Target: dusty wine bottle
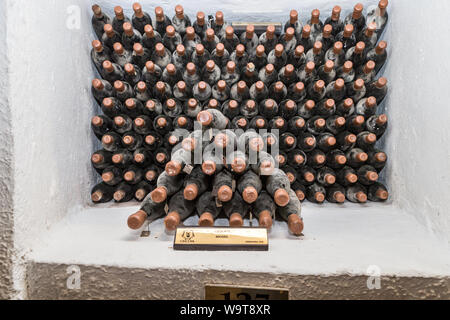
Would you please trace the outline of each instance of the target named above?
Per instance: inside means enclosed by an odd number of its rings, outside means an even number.
[[[252,208],[252,213],[258,218],[259,226],[269,229],[272,227],[273,221],[275,219],[276,211],[276,206],[272,198],[266,191],[262,191],[259,196],[257,201],[253,203]]]
[[[142,181],[143,177],[144,177],[144,173],[142,169],[134,165],[131,165],[123,174],[123,178],[128,184],[135,185]]]
[[[354,147],[356,143],[357,139],[356,135],[355,135],[348,131],[343,131],[336,136],[337,144],[339,149],[345,152],[346,151]]]
[[[275,33],[275,26],[273,25],[268,25],[266,30],[259,38],[259,42],[264,48],[265,53],[268,53],[275,48],[275,47],[278,42],[278,38]]]
[[[320,101],[315,109],[316,116],[317,115],[326,118],[328,118],[334,115],[336,110],[335,100],[331,99],[325,99],[321,101]]]
[[[358,134],[363,131],[364,131],[365,120],[364,116],[354,114],[348,118],[347,118],[346,122],[346,126],[347,128],[351,133]]]
[[[147,219],[153,221],[165,215],[164,206],[165,208],[165,203],[157,203],[153,202],[150,196],[146,196],[141,205],[139,210],[135,213],[129,216],[127,222],[129,228],[135,230],[140,229],[144,224]]]
[[[345,153],[338,149],[334,149],[329,152],[328,153],[326,157],[326,165],[331,168],[336,169],[342,169],[345,165],[347,161],[346,156],[345,158]]]
[[[289,203],[290,199],[289,193],[290,189],[290,182],[287,176],[282,170],[278,169],[274,169],[272,175],[268,176],[266,183],[266,189],[269,194],[273,197],[275,202],[278,206],[283,207]]]
[[[335,116],[330,116],[326,121],[326,127],[329,132],[335,135],[336,135],[345,130],[346,121],[345,118],[337,115],[333,115]]]
[[[383,184],[377,182],[369,186],[367,195],[369,200],[371,201],[378,202],[382,202],[387,200],[389,196],[387,189]]]
[[[223,210],[224,214],[228,217],[230,227],[241,227],[244,221],[243,220],[247,214],[249,209],[249,205],[245,202],[243,200],[239,193],[234,193],[233,198],[229,201],[223,204]]]
[[[109,132],[103,136],[101,140],[102,141],[102,145],[105,150],[112,152],[116,151],[122,147],[121,138],[117,133],[113,132]]]
[[[371,82],[367,87],[366,97],[367,96],[371,96],[375,97],[380,106],[382,102],[387,94],[388,89],[387,84],[387,79],[383,77],[378,79]]]
[[[118,203],[128,202],[132,200],[134,196],[135,188],[135,187],[123,181],[117,186],[113,195],[114,201]]]
[[[356,146],[364,150],[368,150],[372,149],[375,144],[377,140],[377,138],[375,134],[371,133],[368,131],[363,131],[357,135],[357,141]]]
[[[258,200],[258,196],[262,189],[262,182],[257,174],[250,170],[240,177],[237,183],[237,191],[241,194],[244,201],[251,204]]]
[[[378,39],[378,37],[376,33],[377,25],[376,23],[371,23],[367,25],[367,26],[357,37],[358,40],[364,42],[367,49],[368,50],[370,50],[376,46]]]
[[[126,112],[127,115],[134,119],[143,114],[144,106],[143,108],[142,102],[135,98],[127,98],[124,104]]]
[[[292,189],[289,193],[290,198],[289,203],[285,206],[277,209],[278,214],[286,221],[288,222],[288,228],[291,233],[296,236],[301,236],[304,228],[303,218],[302,220],[301,216],[301,203]]]
[[[344,24],[342,20],[340,18],[341,10],[342,10],[340,6],[334,6],[332,10],[332,13],[330,17],[325,20],[325,24],[326,26],[328,24],[332,26],[332,32],[333,36],[335,36],[340,33],[343,29],[344,28]]]
[[[112,120],[108,117],[104,115],[96,115],[98,116],[94,116],[91,120],[91,127],[94,133],[99,140],[101,140],[103,135],[104,135],[109,132],[112,128]]]
[[[102,149],[93,153],[91,157],[91,162],[94,168],[101,174],[103,170],[104,169],[109,166],[112,162],[112,153],[103,149]]]
[[[170,176],[175,176],[181,174],[186,165],[190,165],[192,162],[191,152],[187,151],[183,148],[179,148],[174,152],[172,153],[170,161],[166,163],[165,168],[165,172]]]
[[[387,59],[387,54],[386,50],[387,46],[387,42],[386,41],[382,41],[378,43],[377,47],[371,50],[367,53],[366,61],[371,61],[375,62],[375,70],[374,74],[378,74],[378,73],[384,65]]]
[[[288,122],[288,126],[287,130],[293,134],[297,136],[304,132],[306,129],[306,122],[302,117],[296,116],[294,117],[292,117]]]
[[[129,83],[118,80],[114,82],[115,95],[121,102],[125,102],[126,100],[131,99],[134,97],[134,93],[133,89]]]
[[[155,7],[155,14],[156,18],[155,27],[156,31],[162,36],[165,34],[166,28],[167,26],[172,24],[172,23],[169,17],[164,13],[163,9],[159,6]]]
[[[354,105],[353,100],[354,99],[348,98],[339,103],[336,109],[336,114],[345,118],[350,116],[354,114],[355,110],[355,106]]]
[[[376,32],[378,36],[381,36],[388,22],[388,14],[387,12],[388,0],[380,0],[378,6],[372,6],[368,8],[368,11],[366,19],[366,23],[368,26],[372,24],[376,24]]]
[[[364,165],[365,163],[368,159],[368,155],[361,149],[357,148],[353,148],[346,153],[347,160],[347,164],[350,166],[354,168],[358,168]]]
[[[377,139],[380,139],[384,134],[387,129],[388,123],[388,119],[386,115],[384,114],[380,114],[382,115],[374,115],[367,120],[366,123],[366,130],[376,135]]]
[[[115,97],[115,93],[112,86],[108,81],[99,79],[93,79],[92,84],[91,91],[94,97],[97,101],[100,104],[103,99],[106,98],[111,97]]]
[[[199,219],[198,224],[202,227],[212,227],[214,224],[214,222],[221,212],[221,208],[217,206],[215,198],[211,192],[208,191],[201,194],[197,201],[196,206],[197,214],[199,215]]]
[[[145,65],[145,67],[142,72],[142,80],[146,82],[146,83],[149,87],[153,87],[160,79],[162,74],[162,72],[161,68],[152,61],[147,61]]]
[[[323,64],[324,60],[325,51],[323,50],[323,46],[322,42],[316,41],[311,49],[307,52],[306,56],[306,60],[309,62],[314,62],[316,66],[320,66]]]
[[[152,52],[155,50],[155,47],[157,43],[162,43],[162,38],[159,32],[155,30],[154,29],[151,24],[148,24],[144,26],[144,32],[141,34],[143,35],[142,39],[142,43],[144,47]]]
[[[273,129],[279,130],[278,131],[279,133],[283,133],[287,131],[288,129],[288,124],[286,120],[282,117],[280,116],[276,116],[269,121],[268,128],[272,130]]]
[[[317,182],[323,186],[328,187],[334,185],[336,181],[336,176],[335,171],[328,167],[321,167],[317,172]]]
[[[217,173],[214,177],[212,187],[213,185],[213,194],[216,195],[217,199],[221,201],[222,202],[227,202],[231,200],[233,195],[233,176],[230,172],[226,170],[222,170],[221,172]]]
[[[183,192],[179,191],[172,196],[168,202],[168,213],[164,220],[165,227],[167,231],[173,231],[179,226],[181,222],[189,217],[194,212],[196,201],[189,201],[184,199]]]
[[[298,146],[301,150],[305,152],[309,152],[316,148],[316,144],[317,142],[315,137],[312,133],[306,132],[302,132],[299,136],[297,140],[298,140]]]
[[[310,99],[316,101],[314,102],[318,102],[324,98],[326,93],[325,88],[325,82],[322,80],[318,80],[318,81],[314,83],[310,83],[310,85],[308,87],[308,92],[307,90]]]
[[[343,50],[343,46],[342,42],[338,41],[339,42],[335,42],[333,46],[326,51],[324,59],[326,61],[333,61],[335,65],[336,69],[337,68],[341,67],[344,63],[346,59],[345,58],[345,51]]]
[[[287,60],[287,54],[284,49],[284,46],[281,44],[277,44],[273,50],[269,53],[267,59],[268,63],[273,65],[276,70],[278,71],[286,64]]]
[[[91,191],[91,200],[95,203],[105,203],[111,201],[113,198],[114,191],[114,187],[108,185],[102,182],[93,187]]]
[[[159,203],[165,202],[168,197],[170,197],[181,189],[183,185],[184,179],[184,175],[170,176],[165,172],[162,172],[159,176],[157,182],[157,188],[150,193],[151,198],[154,202]],[[184,198],[182,191],[180,195]]]
[[[307,190],[306,196],[309,202],[321,204],[325,201],[326,193],[326,189],[322,186],[317,183],[313,183],[306,188]]]
[[[355,170],[352,168],[348,166],[344,166],[341,170],[337,172],[337,176],[336,177],[339,184],[345,187],[355,184],[358,180],[358,177]]]
[[[315,149],[309,153],[308,152],[307,165],[315,169],[318,169],[324,166],[326,161],[326,156],[324,152],[319,149]]]
[[[122,181],[122,171],[121,169],[114,166],[107,166],[102,172],[102,181],[108,185],[113,186],[117,185],[118,184]]]
[[[300,45],[304,47],[305,52],[307,52],[313,47],[314,43],[314,39],[311,34],[311,26],[307,25],[304,25],[302,29],[301,36],[299,37],[297,37],[297,44]]]
[[[326,200],[332,203],[336,203],[340,204],[344,203],[346,198],[345,195],[345,188],[338,184],[334,184],[326,190]]]
[[[287,55],[291,55],[294,51],[297,45],[297,40],[295,36],[295,30],[291,27],[289,27],[285,32],[279,39],[279,43],[283,45],[287,54]]]
[[[122,143],[123,147],[130,151],[134,151],[141,146],[142,146],[143,142],[143,137],[135,132],[132,131],[127,133],[122,137]]]
[[[182,102],[187,102],[192,94],[192,93],[190,89],[186,84],[184,81],[178,81],[176,85],[174,86],[173,91],[173,97]]]
[[[375,168],[371,166],[367,165],[364,165],[357,170],[358,180],[363,185],[367,186],[371,185],[377,181],[379,176]]]
[[[337,141],[335,137],[330,133],[326,132],[327,133],[322,133],[318,135],[317,140],[317,145],[319,149],[325,152],[327,152],[335,148],[337,143]]]
[[[147,167],[152,164],[152,160],[153,156],[149,150],[148,150],[144,147],[140,147],[135,150],[133,154],[133,161],[137,166],[142,167]]]
[[[355,184],[346,188],[346,197],[350,202],[359,203],[366,203],[367,201],[367,192],[366,188],[362,185],[358,183]]]

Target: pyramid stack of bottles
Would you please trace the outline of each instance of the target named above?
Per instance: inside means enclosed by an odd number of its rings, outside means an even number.
[[[260,30],[248,23],[242,31],[225,20],[224,14],[219,11],[208,19],[204,12],[198,12],[195,21],[185,14],[182,6],[177,5],[172,20],[157,6],[154,19],[137,2],[133,6],[134,16],[128,17],[120,6],[115,7],[113,19],[97,5],[93,6],[92,25],[98,39],[92,42],[91,58],[100,76],[92,81],[92,93],[103,113],[92,118],[92,128],[103,147],[92,155],[91,162],[103,181],[92,189],[91,198],[94,203],[138,201],[143,201],[140,210],[128,218],[129,228],[139,229],[147,219],[164,218],[166,229],[173,230],[189,216],[198,214],[200,226],[211,226],[221,214],[228,218],[231,226],[241,226],[249,211],[258,218],[261,226],[270,228],[275,217],[287,220],[290,232],[300,235],[304,224],[300,214],[302,201],[343,203],[347,200],[356,203],[388,200],[388,190],[377,180],[387,161],[387,155],[376,147],[387,129],[388,119],[380,110],[388,90],[387,79],[379,75],[387,59],[387,42],[380,39],[388,21],[387,0],[381,0],[378,5],[366,9],[357,3],[349,14],[341,17],[341,7],[335,6],[329,16],[323,19],[319,10],[313,10],[308,21],[300,22],[297,10],[290,10],[285,23],[269,25]]]

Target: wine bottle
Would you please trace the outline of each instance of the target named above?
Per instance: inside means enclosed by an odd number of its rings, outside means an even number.
[[[151,165],[145,169],[144,172],[144,176],[146,181],[153,185],[157,183],[157,180],[162,170],[158,167],[155,165]]]
[[[335,42],[334,36],[332,34],[333,29],[331,25],[330,24],[326,24],[323,28],[322,33],[320,34],[316,37],[316,41],[318,41],[322,43],[324,52],[326,52],[331,48],[332,48]]]
[[[147,167],[152,164],[153,155],[151,153],[148,149],[144,147],[140,147],[135,150],[133,154],[133,163],[140,167]]]
[[[297,45],[295,49],[289,54],[287,62],[292,65],[297,69],[301,68],[302,66],[306,64],[306,56],[305,51],[303,46],[299,45]]]
[[[303,82],[298,82],[296,83],[292,83],[289,88],[288,91],[288,95],[293,101],[298,103],[302,102],[305,98],[306,96],[306,92],[305,87]]]
[[[222,171],[218,173],[214,176],[213,183],[213,192],[221,202],[227,202],[231,200],[233,196],[233,178],[232,174],[228,171],[226,170],[222,170]]]
[[[370,150],[375,144],[377,140],[377,138],[375,134],[371,133],[368,131],[364,131],[360,133],[359,133],[357,137],[357,141],[356,146],[364,150]]]
[[[234,129],[240,129],[244,131],[246,131],[248,128],[249,123],[247,119],[243,116],[241,115],[237,115],[239,116],[234,117],[231,122],[231,128]]]
[[[166,83],[171,87],[172,87],[179,81],[181,81],[182,77],[181,71],[177,69],[174,64],[170,63],[169,63],[164,70],[162,75],[161,80]]]
[[[341,11],[341,7],[339,6],[334,6],[332,10],[332,13],[330,17],[326,19],[325,24],[326,25],[328,24],[332,26],[332,32],[333,36],[335,36],[340,33],[343,29],[344,28],[344,24],[342,20],[340,18]]]
[[[324,81],[326,85],[330,84],[335,78],[336,76],[336,72],[334,66],[335,66],[333,61],[329,60],[327,62],[318,69],[317,75],[319,79]]]
[[[180,102],[174,99],[171,98],[166,100],[163,106],[163,113],[171,118],[174,118],[182,113],[182,106]]]
[[[111,24],[105,24],[103,28],[104,32],[102,36],[101,37],[101,41],[104,45],[106,47],[111,50],[113,50],[113,47],[115,43],[119,43],[123,40],[121,40],[121,36],[114,30]]]
[[[118,80],[114,82],[115,95],[121,102],[125,102],[126,100],[131,99],[134,97],[134,93],[133,89],[129,83]],[[124,109],[127,110],[127,109],[128,108]]]
[[[208,26],[205,20],[205,13],[201,11],[198,11],[196,17],[196,22],[195,20],[192,26],[193,27],[196,34],[201,38],[203,38],[205,34],[208,27]]]
[[[371,201],[378,202],[382,202],[387,200],[389,196],[389,194],[386,187],[382,184],[377,182],[369,186],[367,194],[369,200]]]
[[[201,37],[197,34],[196,33],[194,28],[192,27],[187,27],[186,29],[186,33],[183,39],[183,44],[186,50],[189,57],[190,58],[191,57],[193,52],[194,52],[197,45],[202,43]]]
[[[314,169],[318,169],[324,166],[326,161],[326,156],[324,152],[319,149],[316,149],[308,153],[307,161],[307,165],[313,168]]]
[[[237,101],[233,99],[225,101],[222,105],[221,110],[224,115],[225,116],[230,119],[232,119],[237,116],[239,115],[239,105]]]
[[[196,166],[190,174],[186,176],[184,183],[184,188],[183,195],[186,200],[194,200],[200,195],[201,195],[207,191],[209,186],[209,176],[205,174],[200,166]]]
[[[380,0],[378,6],[372,6],[368,8],[368,14],[367,12],[366,22],[367,26],[374,24],[376,25],[376,32],[378,36],[379,37],[380,37],[384,30],[388,22],[388,14],[387,12],[388,0]]]
[[[285,23],[284,28],[285,33],[288,28],[293,28],[295,33],[296,38],[299,39],[300,36],[302,32],[302,25],[298,18],[298,12],[295,10],[291,10],[290,13],[289,20]]]
[[[203,81],[201,81],[194,85],[192,92],[193,92],[193,97],[198,100],[202,102],[206,101],[207,100],[211,97],[212,90],[209,84]]]
[[[286,221],[288,222],[288,228],[291,233],[296,236],[301,236],[304,228],[303,218],[302,220],[301,215],[301,203],[293,190],[290,190],[289,195],[290,195],[290,199],[289,203],[285,206],[277,209],[278,214]]]
[[[210,109],[199,112],[197,116],[197,121],[204,127],[215,128],[221,130],[225,129],[228,125],[229,123],[229,119],[224,116],[219,110]]]
[[[362,185],[358,183],[355,184],[346,188],[346,197],[350,202],[359,203],[363,203],[367,202],[367,192],[366,188]]]
[[[375,74],[379,74],[378,73],[384,65],[387,59],[387,54],[386,50],[387,46],[387,42],[385,41],[380,41],[376,47],[368,52],[366,57],[366,61],[374,61],[375,63]]]
[[[153,202],[150,196],[146,196],[141,205],[139,210],[135,213],[129,216],[127,222],[129,228],[135,230],[136,230],[142,227],[147,219],[152,221],[163,216],[165,213],[164,206],[165,208],[165,203],[157,203]]]
[[[358,70],[357,69],[356,77],[361,79],[366,83],[370,83],[375,77],[375,70],[374,72],[375,67],[375,63],[373,61],[369,61],[364,65],[360,66]]]
[[[276,206],[272,198],[266,191],[262,191],[258,196],[258,200],[252,204],[252,212],[258,219],[259,226],[269,229],[272,227],[273,221],[275,219],[276,211]]]
[[[159,6],[155,7],[155,14],[156,18],[155,27],[156,31],[162,36],[164,36],[166,29],[167,26],[172,24],[172,23],[169,17],[164,13],[163,9]]]
[[[191,53],[187,53],[186,48],[183,44],[178,44],[175,51],[172,54],[172,62],[175,66],[178,71],[179,69],[181,74],[182,74],[185,67],[189,61],[190,57],[191,57]]]
[[[344,22],[344,24],[348,25],[352,25],[354,28],[356,33],[357,33],[361,32],[366,25],[366,19],[364,15],[363,14],[363,6],[360,2],[354,6],[354,8],[353,12],[349,14],[346,18]]]
[[[279,73],[275,72],[275,67],[271,64],[267,64],[265,67],[260,70],[259,75],[260,81],[262,81],[266,86],[270,86],[271,84],[277,80],[278,74]]]
[[[102,141],[102,145],[105,150],[112,152],[116,151],[121,148],[122,144],[121,143],[121,138],[117,133],[113,132],[109,132],[103,136],[101,140]]]
[[[134,186],[130,185],[125,182],[121,182],[116,188],[114,193],[113,196],[115,202],[120,203],[128,202],[132,200],[134,196],[135,188]]]
[[[306,194],[307,200],[313,203],[315,203],[321,204],[325,201],[326,193],[326,189],[322,186],[317,183],[313,183],[306,188],[307,193]]]
[[[366,123],[366,127],[368,131],[376,135],[377,139],[380,139],[384,134],[387,129],[388,124],[388,120],[386,115],[382,114],[380,115],[374,115],[367,120]]]
[[[245,203],[239,193],[234,193],[234,194],[231,200],[223,204],[223,210],[224,214],[228,217],[230,227],[241,227],[243,224],[243,219],[246,216],[249,209],[249,204]]]
[[[260,44],[256,48],[254,52],[250,54],[250,62],[253,63],[257,72],[258,73],[261,68],[267,65],[267,55],[266,55],[264,46]]]
[[[99,79],[94,79],[92,82],[91,92],[98,103],[100,104],[101,102],[104,98],[112,97],[116,96],[112,86],[108,81]]]
[[[143,114],[144,106],[143,108],[142,102],[134,98],[129,98],[128,100],[127,98],[124,104],[127,115],[134,119],[138,117],[139,115]]]
[[[122,44],[118,42],[115,42],[113,46],[113,52],[111,55],[112,60],[116,63],[123,67],[128,63],[132,63],[132,52],[122,46]]]
[[[145,181],[140,181],[136,186],[134,197],[137,201],[143,201],[146,196],[152,191],[154,187],[147,182]]]
[[[241,175],[248,171],[249,167],[249,160],[246,154],[240,150],[236,150],[226,155],[226,160],[227,166],[231,172],[232,172],[238,175]]]
[[[305,165],[306,165],[307,157],[305,153],[302,150],[298,149],[294,149],[288,153],[288,164],[294,168],[300,168]]]
[[[204,45],[205,49],[209,51],[211,53],[215,49],[217,44],[220,42],[219,38],[215,34],[214,29],[210,28],[208,28],[203,38],[202,39],[202,44]]]
[[[211,86],[215,85],[219,80],[221,76],[221,72],[219,68],[215,63],[213,60],[208,60],[206,63],[203,73],[202,80],[209,84]]]
[[[115,6],[114,9],[115,17],[113,18],[112,25],[115,31],[121,35],[122,35],[124,31],[123,27],[124,23],[130,22],[130,19],[126,16],[124,15],[123,8],[119,6]]]
[[[367,186],[371,185],[377,181],[379,176],[375,168],[369,165],[364,165],[357,170],[358,180],[363,185]]]
[[[249,128],[251,129],[258,130],[267,129],[269,124],[266,118],[263,117],[259,115],[253,118],[252,118],[249,124]]]
[[[144,174],[142,169],[134,165],[131,165],[123,174],[123,178],[127,183],[131,185],[135,185],[142,181]]]
[[[302,104],[301,103],[298,107],[298,115],[302,117],[302,118],[306,120],[312,118],[315,112],[316,103],[312,100],[308,100]]]
[[[178,149],[172,153],[170,161],[166,163],[165,168],[165,172],[170,176],[175,176],[181,174],[182,170],[184,169],[186,165],[190,165],[191,164],[193,159],[192,158],[191,152],[187,151],[182,148]]]
[[[367,50],[370,50],[376,46],[378,39],[376,32],[377,27],[376,23],[371,23],[367,25],[367,26],[357,37],[358,40],[364,42]]]
[[[330,168],[325,166],[325,167],[320,168],[317,172],[317,178],[316,178],[318,183],[325,187],[329,187],[335,184],[336,180],[336,175],[334,171]]]
[[[119,168],[124,169],[131,165],[132,163],[133,158],[133,154],[129,151],[125,149],[117,149],[113,154],[112,158],[111,162],[112,160],[113,165]]]
[[[358,79],[352,83],[347,84],[347,94],[349,98],[352,98],[355,103],[359,102],[366,94],[366,88],[362,79]]]
[[[153,124],[151,120],[148,116],[143,115],[138,117],[133,121],[133,128],[135,132],[139,134],[144,135],[150,134],[153,129]]]
[[[168,202],[168,213],[164,220],[166,230],[170,232],[175,230],[179,226],[181,222],[188,218],[194,212],[196,201],[191,201],[184,199],[183,192],[179,191],[172,196]]]
[[[248,100],[246,104],[242,106],[241,107],[241,113],[249,119],[253,118],[254,117],[258,114],[258,112],[263,116],[269,119],[273,118],[275,116],[279,113],[279,107],[275,100],[271,99],[264,99],[259,105],[259,109],[253,102],[253,100]]]
[[[314,43],[314,39],[312,35],[311,34],[311,26],[307,25],[304,25],[302,29],[301,36],[299,37],[297,37],[297,44],[303,46],[305,51],[306,52],[307,52],[313,47]]]
[[[221,212],[221,208],[218,207],[215,198],[211,192],[208,191],[201,194],[197,201],[196,205],[196,209],[199,216],[199,220],[198,222],[199,226],[204,227],[212,227],[216,218],[218,217]]]
[[[345,154],[345,153],[338,149],[334,149],[329,152],[328,153],[326,157],[326,165],[331,168],[334,169],[342,169],[345,165],[347,161]]]
[[[360,41],[362,42],[358,42],[355,46],[350,48],[346,53],[345,59],[352,62],[354,67],[358,68],[362,65],[363,65],[366,59],[366,52],[367,54],[365,42]]]
[[[241,194],[244,201],[251,204],[258,200],[258,196],[262,189],[262,182],[257,174],[250,170],[240,177],[237,183],[237,191]]]
[[[335,40],[342,43],[343,45],[343,50],[346,52],[351,48],[355,46],[356,42],[356,37],[354,33],[355,27],[351,24],[347,24],[347,22],[343,30],[336,36]]]
[[[134,151],[141,146],[142,146],[143,142],[143,138],[142,136],[131,131],[131,132],[126,133],[122,138],[122,143],[123,147],[130,151]]]
[[[336,108],[335,104],[335,100],[331,99],[325,99],[321,101],[320,101],[315,109],[316,114],[325,118],[331,117],[335,114]]]
[[[163,71],[166,67],[171,61],[171,56],[170,52],[166,49],[162,43],[157,43],[155,46],[155,51],[153,52],[151,60]]]
[[[289,86],[294,83],[298,81],[298,78],[296,72],[295,74],[295,69],[293,65],[291,64],[287,64],[286,66],[280,69],[278,78],[281,81],[287,86]]]
[[[108,166],[102,171],[102,175],[101,176],[104,183],[111,186],[114,186],[118,184],[122,181],[122,171],[121,169],[114,166]]]
[[[109,166],[112,162],[112,153],[103,149],[102,149],[93,153],[91,157],[91,162],[94,168],[101,174],[103,170],[104,169]]]
[[[336,135],[345,130],[346,121],[345,118],[337,115],[333,115],[335,116],[330,116],[326,121],[326,127],[328,131],[335,135]]]
[[[282,170],[278,169],[274,169],[272,175],[268,176],[266,183],[266,189],[269,194],[273,197],[276,204],[281,207],[285,207],[289,203],[290,199],[289,193],[290,189],[290,182],[287,176]]]
[[[146,83],[149,87],[153,87],[160,79],[162,74],[162,71],[160,67],[151,61],[147,61],[145,67],[142,72],[142,80],[146,82]]]
[[[326,94],[325,96],[332,99],[337,102],[339,102],[343,100],[346,94],[345,83],[345,81],[341,78],[338,79],[328,84],[326,88]]]
[[[179,101],[184,102],[188,101],[188,100],[191,95],[192,94],[190,89],[186,84],[184,81],[178,81],[174,87],[173,90],[173,94],[174,98]]]
[[[105,203],[111,201],[113,198],[114,191],[114,187],[108,185],[102,182],[93,187],[91,191],[91,199],[94,203],[98,204],[99,203]]]
[[[336,177],[339,184],[345,187],[355,184],[358,180],[358,177],[355,170],[352,168],[348,166],[344,166],[341,170],[337,172],[337,176]]]
[[[93,42],[92,40],[91,58],[92,61],[95,66],[100,73],[102,72],[103,64],[105,61],[109,61],[110,59],[110,53],[108,48],[103,47],[103,44],[98,40],[94,40]]]
[[[345,195],[345,188],[338,184],[334,184],[326,190],[326,200],[332,203],[336,203],[340,204],[344,203],[346,198]]]
[[[356,74],[353,68],[353,63],[350,61],[346,61],[343,65],[343,66],[338,69],[337,72],[337,78],[342,78],[346,84],[348,84],[352,83],[355,78]]]
[[[200,81],[200,76],[194,63],[190,62],[186,65],[186,68],[183,73],[182,76],[183,80],[189,87],[193,87],[194,85]]]
[[[316,116],[309,119],[306,124],[307,131],[314,135],[318,135],[326,130],[326,120],[319,116]]]
[[[280,140],[280,146],[279,144],[280,150],[287,152],[292,151],[297,145],[297,138],[292,134],[288,132],[284,132],[280,137],[279,142]]]
[[[153,124],[155,131],[157,131],[160,135],[164,135],[172,131],[173,125],[172,127],[172,122],[171,118],[165,115],[160,115],[154,119]]]
[[[276,70],[278,71],[286,64],[287,60],[287,54],[284,49],[284,46],[281,44],[277,44],[273,50],[269,52],[267,59],[268,63],[273,65]]]
[[[306,196],[306,190],[305,186],[300,183],[301,182],[295,181],[291,186],[291,188],[295,193],[299,201],[302,202],[305,200]]]
[[[316,143],[317,143],[316,139],[313,134],[312,134],[308,132],[302,132],[298,138],[298,147],[305,152],[309,152],[316,148]]]
[[[139,43],[141,43],[142,39],[142,35],[139,31],[135,30],[130,22],[125,22],[123,25],[122,43],[125,49],[131,51],[133,48],[134,44]]]
[[[295,30],[291,27],[289,27],[281,37],[280,37],[279,42],[283,45],[286,52],[289,55],[294,52],[295,49],[297,45],[297,40],[295,36]]]
[[[270,130],[274,129],[278,130],[278,132],[282,134],[288,130],[288,124],[286,120],[282,117],[280,116],[276,116],[270,120],[268,126]]]
[[[141,41],[144,47],[152,52],[155,50],[155,47],[157,43],[162,43],[162,39],[161,34],[152,27],[152,25],[148,24],[144,26],[144,31],[142,34],[143,36]]]
[[[324,98],[326,93],[325,88],[325,83],[323,80],[319,80],[314,83],[311,83],[308,87],[308,91],[307,91],[310,98],[316,102],[318,102]]]
[[[142,34],[144,33],[144,29],[146,25],[152,25],[152,20],[149,14],[145,12],[142,10],[142,6],[138,3],[134,3],[133,5],[133,9],[134,13],[132,19],[132,24],[134,28]]]
[[[381,105],[384,99],[387,94],[388,89],[387,84],[387,79],[383,77],[378,79],[371,82],[367,87],[366,97],[367,96],[371,96],[375,97],[378,103],[378,105]]]
[[[109,132],[112,128],[112,120],[108,117],[104,115],[97,115],[99,116],[94,116],[91,121],[91,127],[94,133],[99,140],[101,140],[103,135],[104,135]]]
[[[155,118],[161,115],[162,115],[162,106],[159,100],[151,99],[147,101],[143,110],[143,113],[151,118]]]
[[[211,176],[215,174],[217,172],[221,172],[223,167],[224,167],[224,161],[223,156],[219,157],[219,156],[215,154],[215,145],[213,144],[209,144],[203,151],[203,162],[201,166],[203,171],[206,175]]]
[[[344,117],[348,117],[354,114],[355,110],[355,105],[354,107],[353,99],[349,98],[348,98],[343,101],[339,103],[336,109],[336,115],[338,115]]]
[[[286,98],[287,94],[287,89],[283,82],[279,81],[277,81],[270,86],[269,91],[269,96],[274,100],[278,102],[280,102],[284,100]]]
[[[348,118],[347,119],[346,127],[351,133],[358,134],[363,131],[364,131],[365,120],[364,116],[354,114]]]
[[[331,133],[322,133],[318,135],[317,144],[318,148],[323,151],[326,152],[327,152],[336,147],[337,140],[336,139]]]
[[[356,148],[354,148],[346,152],[347,162],[347,164],[352,167],[354,168],[358,168],[364,165],[365,163],[368,159],[368,155],[362,149]]]
[[[241,102],[244,101],[249,98],[249,89],[247,85],[244,81],[241,80],[233,85],[230,90],[230,95],[231,99]]]
[[[343,131],[336,136],[337,144],[338,145],[340,150],[344,151],[344,152],[354,147],[356,143],[357,139],[356,135],[355,135],[348,131]]]
[[[266,30],[259,38],[259,42],[264,48],[265,53],[268,53],[273,50],[278,42],[278,38],[275,33],[275,26],[273,25],[268,25]]]
[[[333,46],[328,49],[325,54],[324,60],[327,61],[329,60],[334,62],[336,68],[338,68],[342,66],[346,60],[342,42],[338,41],[339,42],[335,42]]]
[[[218,43],[215,48],[211,53],[211,57],[212,59],[221,70],[225,67],[228,61],[229,61],[230,55],[229,51],[226,49],[223,43]]]
[[[316,41],[313,46],[308,52],[307,50],[306,59],[309,62],[314,62],[316,66],[320,66],[323,64],[324,60],[325,51],[323,50],[323,46],[322,42]]]
[[[294,117],[292,117],[288,122],[288,131],[297,136],[304,132],[306,129],[306,121],[302,117],[296,116]]]
[[[150,194],[151,198],[154,202],[159,203],[165,202],[168,197],[170,197],[181,189],[183,185],[184,179],[184,175],[170,176],[165,172],[162,172],[159,176],[157,182],[157,188],[153,190]],[[181,192],[182,199],[184,199],[183,193]]]
[[[96,4],[92,6],[93,15],[91,21],[94,31],[96,34],[98,39],[102,39],[103,32],[104,30],[104,26],[107,24],[111,24],[111,18],[106,14],[102,11],[101,7]]]

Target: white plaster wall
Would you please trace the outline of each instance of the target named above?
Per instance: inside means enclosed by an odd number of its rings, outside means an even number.
[[[450,50],[450,42],[445,40],[450,31],[448,19],[450,12],[450,2],[439,0],[417,1],[395,0],[390,2],[391,8],[391,20],[386,34],[389,44],[388,49],[390,53],[386,73],[391,90],[386,102],[387,110],[391,122],[386,141],[387,152],[390,157],[387,174],[394,203],[416,217],[424,225],[448,244],[450,240],[450,210],[448,206],[450,198],[450,111],[449,107],[450,95],[450,60],[448,54]]]
[[[24,275],[21,266],[25,256],[53,224],[71,212],[75,212],[87,203],[93,174],[89,162],[93,141],[90,130],[89,119],[94,112],[90,95],[90,83],[92,76],[92,69],[89,56],[90,48],[90,17],[84,9],[85,1],[75,0],[43,0],[39,1],[10,0],[6,2],[8,18],[8,32],[7,37],[9,64],[10,100],[14,137],[15,170],[14,215],[15,225],[14,234],[16,254],[15,285],[19,290],[24,287]],[[66,21],[73,22],[72,18],[78,19],[81,28],[67,29]]]

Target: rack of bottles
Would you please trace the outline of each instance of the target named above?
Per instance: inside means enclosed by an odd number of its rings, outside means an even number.
[[[310,20],[302,24],[295,9],[290,11],[286,24],[269,24],[263,28],[248,23],[243,30],[226,21],[222,12],[218,11],[212,19],[207,19],[205,13],[199,11],[193,23],[179,4],[175,8],[175,14],[171,20],[160,7],[155,7],[155,20],[137,3],[133,4],[134,16],[127,17],[120,6],[115,7],[112,20],[97,4],[93,6],[92,25],[98,39],[92,42],[91,58],[101,77],[92,81],[92,93],[103,113],[92,118],[91,127],[103,146],[91,156],[91,163],[104,180],[92,189],[91,198],[94,203],[115,202],[143,201],[140,210],[128,218],[129,228],[139,229],[148,218],[165,217],[165,229],[172,230],[191,214],[198,214],[200,226],[212,226],[219,215],[224,214],[233,226],[241,226],[249,211],[259,219],[259,225],[270,228],[276,215],[287,221],[291,232],[299,236],[302,231],[301,202],[307,200],[316,203],[386,201],[389,195],[386,187],[377,180],[387,161],[387,155],[375,146],[387,129],[388,118],[378,110],[388,91],[387,80],[380,73],[387,59],[387,42],[380,39],[388,21],[387,0],[381,0],[377,6],[369,7],[365,15],[363,5],[358,3],[347,17],[341,18],[341,7],[335,6],[327,19],[322,22],[319,9],[312,10]]]

